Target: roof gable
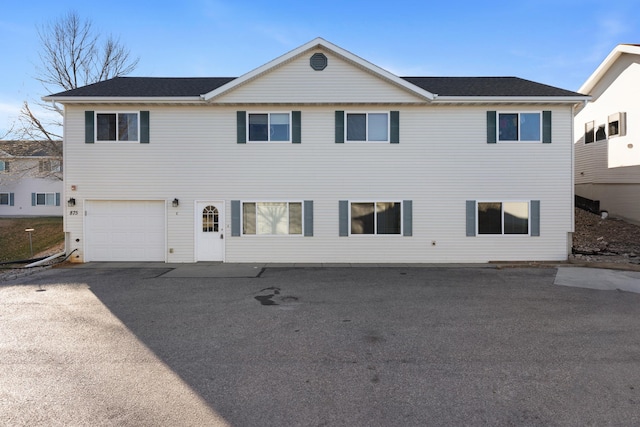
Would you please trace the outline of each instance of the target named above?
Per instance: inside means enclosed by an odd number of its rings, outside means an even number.
[[[397,76],[337,46],[321,38],[317,38],[285,54],[254,70],[249,72],[229,83],[203,95],[204,100],[210,102],[218,100],[223,96],[259,78],[263,78],[274,71],[285,66],[298,59],[307,61],[306,55],[311,56],[315,53],[322,53],[349,65],[353,68],[359,68],[361,71],[400,89],[423,101],[428,101],[434,99],[433,94],[423,88],[416,86]],[[317,72],[308,67],[310,71]],[[334,90],[337,94],[340,90]]]
[[[640,56],[640,45],[636,44],[618,44],[612,51],[596,69],[580,88],[578,91],[583,94],[590,94],[593,89],[614,65],[620,58],[624,54],[628,54]]]

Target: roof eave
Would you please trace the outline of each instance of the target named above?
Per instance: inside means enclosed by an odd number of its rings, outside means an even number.
[[[86,97],[80,96],[46,96],[41,98],[44,102],[56,102],[62,104],[83,104],[87,103],[114,104],[171,104],[183,104],[203,103],[201,96],[179,97],[111,97],[99,96],[101,97],[91,96]]]
[[[591,96],[558,96],[554,97],[548,96],[439,96],[434,100],[434,104],[441,103],[486,104],[488,103],[505,104],[525,104],[530,103],[541,104],[574,104],[590,100]]]

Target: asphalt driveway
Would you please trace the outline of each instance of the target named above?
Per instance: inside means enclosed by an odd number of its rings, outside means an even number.
[[[259,426],[590,425],[640,425],[640,293],[586,289],[554,285],[556,268],[265,268],[254,278],[172,277],[170,267],[116,269],[84,267],[51,270],[0,285],[0,425],[199,425]]]

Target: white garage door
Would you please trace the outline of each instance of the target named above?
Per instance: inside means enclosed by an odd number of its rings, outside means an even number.
[[[85,207],[86,215],[85,219],[86,261],[165,261],[165,201],[87,201]]]

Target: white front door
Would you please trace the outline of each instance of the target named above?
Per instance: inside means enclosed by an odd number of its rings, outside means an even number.
[[[196,261],[223,261],[224,251],[224,223],[224,202],[202,202],[198,201],[196,205]]]

